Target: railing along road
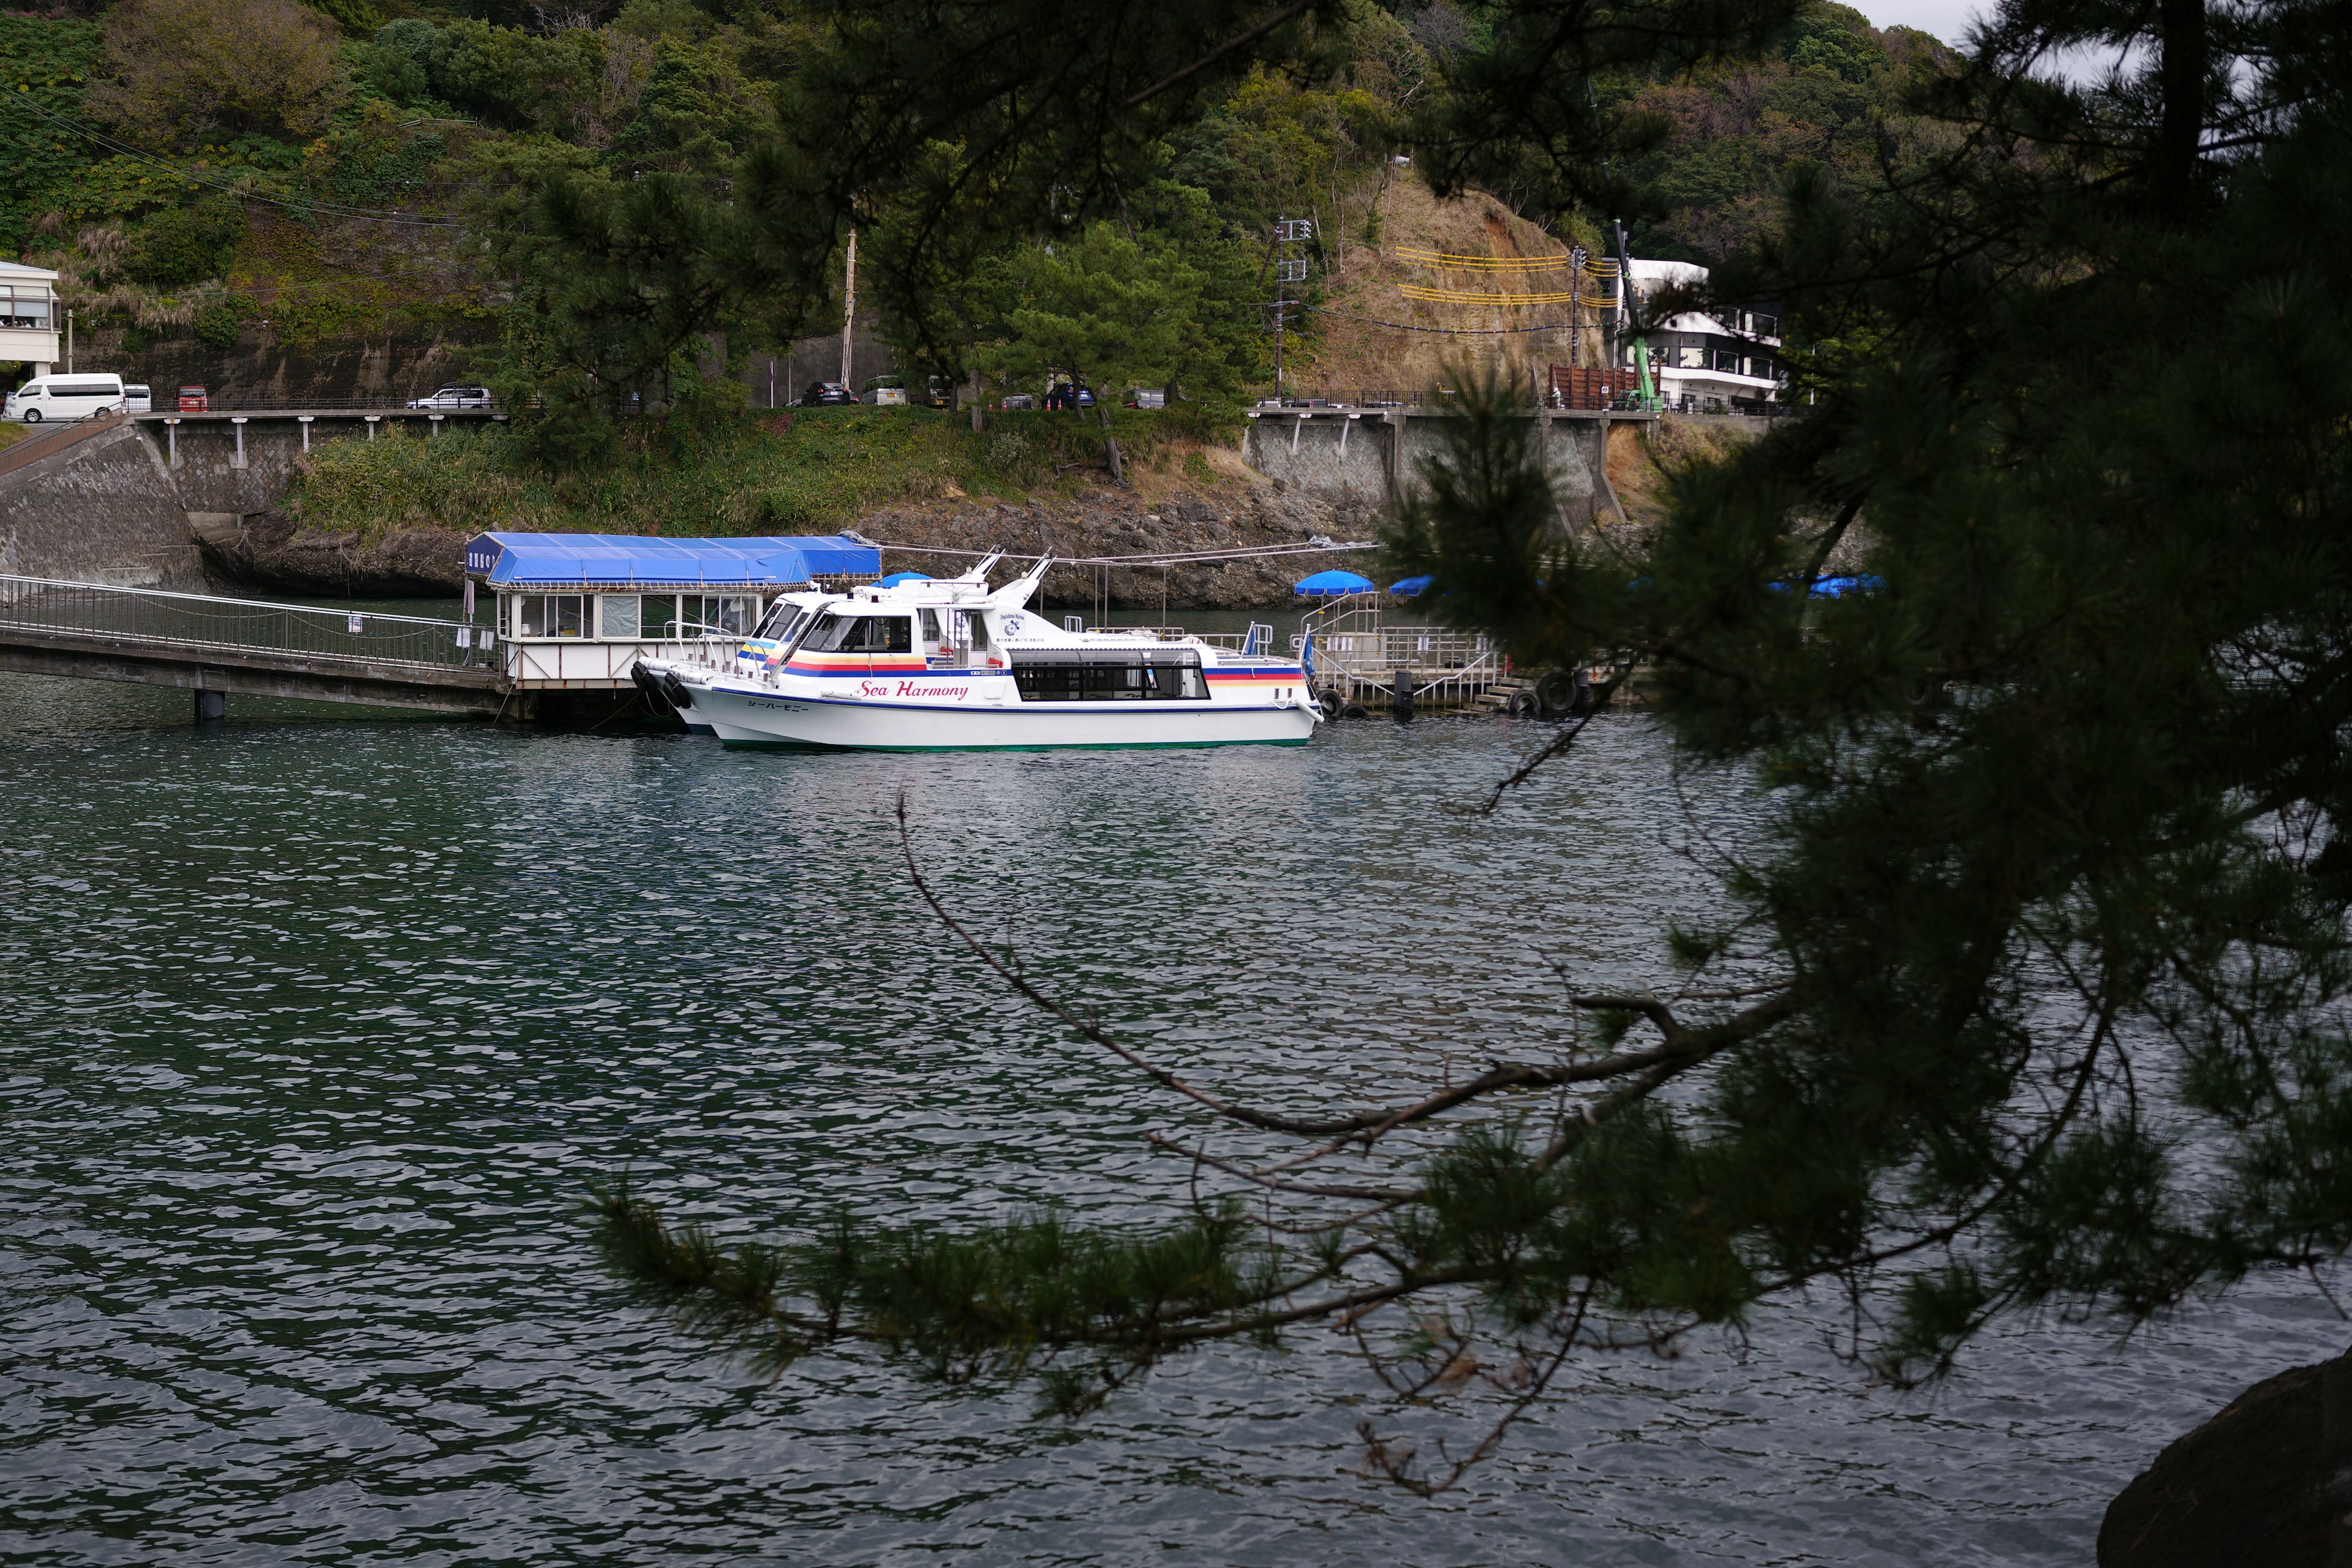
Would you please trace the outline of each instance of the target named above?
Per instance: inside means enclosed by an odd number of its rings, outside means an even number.
[[[0,637],[11,629],[102,637],[174,648],[289,654],[358,664],[399,665],[441,669],[482,668],[492,660],[492,628],[442,619],[0,574]]]

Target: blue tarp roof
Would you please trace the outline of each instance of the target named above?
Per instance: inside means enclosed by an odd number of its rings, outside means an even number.
[[[878,586],[892,587],[907,582],[926,582],[935,580],[928,574],[911,571],[905,571],[892,574],[880,579]]]
[[[1295,584],[1295,592],[1303,595],[1338,595],[1370,591],[1375,586],[1370,579],[1358,574],[1333,569],[1317,573],[1303,579]]]
[[[491,586],[685,588],[760,586],[806,582],[818,575],[874,576],[879,571],[879,550],[840,536],[788,536],[707,539],[566,533],[490,532],[470,539],[466,551],[466,573],[487,579]]]
[[[1388,591],[1391,595],[1402,597],[1416,596],[1429,589],[1433,584],[1433,575],[1417,575],[1398,581],[1391,584]]]

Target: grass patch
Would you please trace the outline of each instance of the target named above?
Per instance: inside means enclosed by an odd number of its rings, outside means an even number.
[[[425,437],[389,434],[374,441],[340,441],[304,458],[289,508],[306,523],[370,539],[401,528],[436,527],[456,531],[588,531],[719,536],[828,531],[877,506],[964,495],[1013,500],[1079,488],[1104,463],[1101,433],[1090,416],[1035,411],[989,415],[987,433],[974,437],[967,416],[916,408],[823,408],[762,414],[681,437],[653,429],[622,446],[600,471],[551,476],[531,469],[512,430],[495,425]],[[1182,448],[1196,460],[1199,441],[1230,437],[1186,410],[1155,411],[1112,410],[1113,430],[1129,464],[1162,466]]]

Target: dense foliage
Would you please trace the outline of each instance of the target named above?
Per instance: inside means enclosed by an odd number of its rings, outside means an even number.
[[[2138,1324],[2263,1269],[2332,1269],[2352,1244],[2352,876],[2336,820],[2352,804],[2352,562],[2345,531],[2352,417],[2352,127],[2341,11],[2297,0],[2213,10],[2182,0],[2131,16],[2071,0],[2015,0],[1961,68],[1913,84],[1911,136],[1858,194],[1818,163],[1791,167],[1780,216],[1717,279],[1728,299],[1775,297],[1804,342],[1809,414],[1730,457],[1682,469],[1654,537],[1566,533],[1520,413],[1488,382],[1395,530],[1394,567],[1431,573],[1443,616],[1497,632],[1520,658],[1644,672],[1682,763],[1754,791],[1762,826],[1721,854],[1727,915],[1713,926],[1663,931],[1656,986],[1570,998],[1584,1020],[1437,1092],[1330,1110],[1240,1104],[1139,1055],[1071,1000],[1048,994],[933,899],[936,918],[1074,1039],[1111,1053],[1198,1122],[1160,1139],[1251,1198],[1250,1225],[1212,1202],[1163,1227],[1100,1232],[1043,1220],[955,1239],[796,1214],[780,1247],[730,1254],[620,1188],[597,1200],[607,1256],[693,1326],[783,1360],[846,1339],[912,1352],[943,1375],[1048,1368],[1050,1404],[1076,1410],[1186,1346],[1319,1321],[1344,1326],[1409,1405],[1448,1393],[1493,1410],[1487,1438],[1433,1467],[1368,1420],[1370,1458],[1408,1485],[1447,1485],[1578,1355],[1666,1347],[1824,1286],[1850,1302],[1853,1357],[1897,1382],[1944,1373],[1990,1321],[2031,1310]],[[1634,64],[1647,37],[1663,65],[1786,36],[1785,9],[1690,3],[1590,10],[1509,0],[1486,9],[1487,41],[1448,60],[1423,128],[1446,179],[1516,180],[1561,204],[1625,198],[1620,162],[1655,128],[1589,89],[1586,72]],[[2035,74],[2050,50],[2089,44],[2122,51],[2105,79],[2069,88]],[[1844,598],[1813,594],[1833,560],[1874,586]],[[1569,725],[1528,768],[1574,766],[1580,726]]]
[[[1265,383],[1266,232],[1277,214],[1315,219],[1324,272],[1339,264],[1338,238],[1379,244],[1376,200],[1446,69],[1493,51],[1490,22],[1445,0],[1324,0],[1266,10],[1220,0],[1087,18],[1058,4],[628,1],[616,10],[423,2],[387,21],[367,5],[264,0],[124,1],[84,17],[0,19],[13,89],[0,113],[20,174],[0,195],[0,247],[60,269],[86,325],[202,332],[226,346],[252,323],[296,342],[366,331],[447,332],[481,343],[476,365],[518,405],[547,410],[543,460],[574,464],[610,444],[618,410],[663,406],[690,419],[728,408],[728,368],[746,353],[836,327],[847,229],[861,230],[862,310],[912,369],[1034,391],[1066,377],[1174,385],[1179,395],[1227,410]],[[1641,142],[1659,201],[1627,208],[1645,243],[1677,251],[1752,232],[1779,174],[1826,137],[1851,165],[1917,50],[1839,7],[1811,0],[1800,19],[1758,37],[1761,62],[1694,77],[1629,57],[1599,76],[1601,104],[1637,103],[1641,123],[1681,130]],[[1127,350],[1114,366],[1063,331],[1055,349],[1021,325],[1075,319],[1039,301],[1050,274],[1102,302],[1117,292],[1138,313],[1110,332]],[[1066,258],[1131,254],[1163,274],[1148,291],[1073,276]]]

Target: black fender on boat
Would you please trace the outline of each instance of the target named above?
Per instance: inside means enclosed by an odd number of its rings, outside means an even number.
[[[659,681],[660,692],[670,704],[682,712],[694,707],[692,693],[673,671],[664,673]]]

